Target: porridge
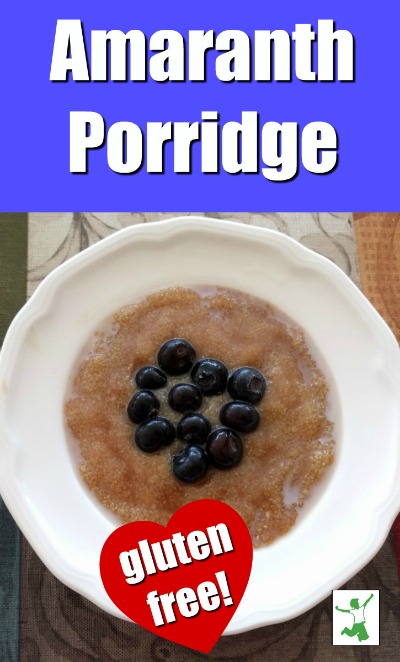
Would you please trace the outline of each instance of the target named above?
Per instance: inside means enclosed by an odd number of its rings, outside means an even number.
[[[327,416],[328,390],[325,378],[312,356],[301,328],[275,308],[264,301],[240,292],[224,288],[199,288],[195,290],[178,287],[156,292],[140,302],[120,309],[91,339],[76,367],[65,406],[66,421],[79,446],[81,455],[80,470],[84,480],[100,501],[124,522],[147,519],[165,524],[179,507],[194,500],[209,498],[224,501],[238,511],[248,525],[255,547],[267,544],[288,531],[295,523],[299,509],[334,458],[333,424]],[[182,338],[195,352],[181,374],[169,373],[160,348]],[[209,358],[227,369],[222,386],[210,394],[198,378],[197,363]],[[157,421],[166,421],[168,440],[149,449],[144,430],[149,427],[142,415],[143,407],[150,406],[148,414],[153,429]],[[190,446],[192,454],[202,458],[204,466],[197,476],[176,472],[177,457],[187,455]],[[230,460],[222,467],[213,455],[212,436],[221,438],[221,428],[229,431]],[[238,382],[239,369],[254,371],[257,395],[248,398]],[[182,420],[194,415],[185,425],[204,437],[189,445]],[[145,375],[152,365],[153,382]]]

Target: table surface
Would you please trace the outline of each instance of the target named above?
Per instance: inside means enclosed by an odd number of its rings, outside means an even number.
[[[204,660],[206,656],[163,640],[133,624],[111,617],[59,582],[43,565],[22,536],[0,499],[0,662],[70,662],[181,661]],[[400,595],[397,559],[400,559],[400,527],[397,521],[381,551],[362,571],[342,588],[380,591],[380,646],[332,646],[332,601],[330,597],[305,614],[288,622],[231,637],[223,637],[207,657],[213,660],[232,660],[248,662],[298,660],[312,661],[339,660],[399,660],[400,640]],[[276,229],[290,235],[302,243],[333,260],[366,294],[400,339],[400,214],[313,214],[232,214],[209,213],[205,215]],[[92,243],[127,225],[156,221],[179,214],[143,213],[64,213],[60,214],[0,214],[0,341],[12,318],[44,277],[60,263]]]

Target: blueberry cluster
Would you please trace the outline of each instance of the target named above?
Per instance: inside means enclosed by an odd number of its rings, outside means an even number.
[[[189,342],[181,338],[174,338],[162,344],[157,355],[158,366],[145,366],[136,373],[135,380],[139,389],[130,400],[127,409],[128,418],[137,425],[135,432],[135,442],[142,451],[153,452],[172,443],[176,437],[186,444],[172,459],[172,469],[175,476],[186,484],[195,482],[204,476],[210,463],[221,469],[227,469],[239,464],[243,455],[243,444],[239,433],[250,433],[258,427],[260,420],[259,414],[255,406],[262,398],[266,389],[266,379],[257,369],[245,366],[237,369],[230,374],[223,362],[210,358],[204,358],[196,361],[196,352]],[[172,410],[182,414],[176,428],[168,418],[159,415],[160,401],[153,391],[165,387],[169,376],[178,376],[190,372],[191,382],[174,384],[168,393],[168,403]],[[226,389],[233,400],[223,405],[219,412],[220,427],[213,429],[209,420],[198,411],[203,403],[203,398],[221,395]]]

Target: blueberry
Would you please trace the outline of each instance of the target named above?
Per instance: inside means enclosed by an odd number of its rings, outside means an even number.
[[[145,390],[140,390],[135,393],[128,404],[127,413],[130,420],[134,423],[140,423],[157,414],[160,407],[160,403],[158,399],[151,391]]]
[[[172,467],[175,477],[181,481],[187,483],[193,483],[201,479],[205,474],[209,464],[207,455],[201,447],[197,445],[187,445],[176,455],[172,457]]]
[[[222,393],[225,391],[228,377],[228,371],[225,365],[221,362],[214,359],[206,358],[198,361],[193,367],[191,373],[191,377],[194,383],[198,385],[204,395],[217,395]]]
[[[252,432],[258,427],[260,420],[259,414],[256,408],[252,405],[248,403],[239,401],[233,401],[222,406],[219,414],[220,422],[225,426],[241,432]]]
[[[174,386],[169,392],[168,397],[168,401],[171,408],[180,413],[197,410],[201,405],[202,401],[202,397],[200,389],[196,385],[183,383]]]
[[[142,451],[149,452],[157,451],[160,447],[171,444],[175,437],[175,428],[169,420],[160,416],[156,416],[138,425],[135,432],[135,441],[137,445]]]
[[[266,389],[266,381],[262,373],[254,368],[245,366],[235,370],[230,376],[228,380],[228,391],[232,398],[245,401],[254,404],[258,403],[262,398]]]
[[[135,376],[135,380],[138,387],[146,389],[157,389],[161,388],[166,385],[167,381],[167,377],[165,373],[159,368],[155,366],[146,366],[140,369],[139,369]]]
[[[192,366],[195,360],[195,350],[189,342],[180,338],[174,338],[164,343],[160,348],[158,352],[157,359],[160,366],[168,375],[179,375],[188,372]]]
[[[178,438],[187,443],[192,444],[201,444],[205,443],[208,436],[211,431],[211,425],[207,418],[200,414],[195,414],[191,413],[186,415],[178,422],[177,429],[177,434]]]
[[[235,432],[227,428],[216,428],[208,437],[206,447],[206,451],[212,464],[221,469],[227,469],[235,466],[241,461],[243,454],[243,447],[241,437]]]

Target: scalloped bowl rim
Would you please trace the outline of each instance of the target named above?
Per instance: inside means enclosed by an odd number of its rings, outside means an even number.
[[[279,260],[292,266],[296,274],[310,274],[317,281],[319,276],[343,301],[343,306],[350,305],[376,345],[375,369],[379,378],[374,387],[385,408],[382,392],[400,403],[400,354],[396,339],[386,324],[366,298],[343,272],[329,260],[305,247],[295,240],[277,231],[203,217],[191,216],[174,218],[141,225],[135,225],[116,232],[70,259],[52,271],[38,287],[36,291],[14,319],[7,333],[0,355],[0,388],[4,396],[0,403],[0,449],[4,460],[0,469],[0,490],[6,504],[23,533],[44,563],[58,579],[113,615],[125,618],[109,600],[99,582],[98,571],[91,573],[84,568],[77,567],[73,557],[46,543],[51,537],[48,524],[24,491],[24,452],[14,430],[9,428],[7,403],[12,406],[12,385],[19,356],[27,351],[27,333],[50,316],[59,292],[74,286],[74,278],[83,270],[88,275],[88,268],[106,257],[140,245],[156,246],[175,239],[190,242],[196,236],[202,240],[221,242],[233,251],[236,242],[243,243],[243,252],[265,250],[271,256],[277,255],[278,265],[275,288],[284,288],[279,281]],[[392,405],[391,461],[392,473],[386,468],[387,477],[374,511],[369,512],[368,533],[353,549],[344,567],[337,567],[327,575],[324,582],[311,586],[304,597],[297,596],[275,609],[270,606],[264,609],[262,602],[255,600],[254,583],[257,579],[252,576],[252,601],[244,599],[224,634],[234,634],[265,625],[288,620],[308,610],[358,572],[379,550],[400,507],[400,482],[396,479],[400,472],[400,443],[396,455],[394,449],[394,439],[400,440],[399,406]],[[292,539],[296,540],[296,525],[281,543],[255,551],[255,572],[260,573],[263,558],[279,564],[280,547],[285,550]],[[288,566],[287,571],[289,579],[295,577],[295,570]],[[245,277],[251,280],[251,259]],[[307,516],[300,526],[305,528],[311,516]],[[293,557],[286,551],[290,566]],[[264,267],[260,260],[258,276]],[[83,345],[87,337],[81,337]],[[285,586],[289,596],[291,589]],[[289,282],[294,282],[293,274]]]

